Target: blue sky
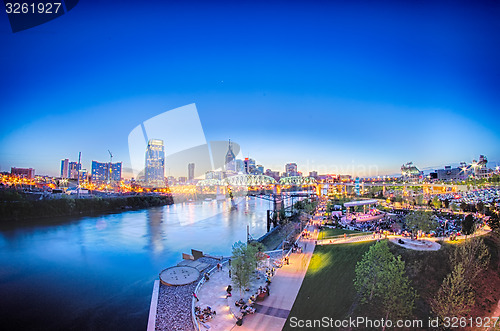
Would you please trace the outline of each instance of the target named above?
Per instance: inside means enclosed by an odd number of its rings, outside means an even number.
[[[365,175],[380,175],[397,173],[401,164],[410,161],[424,168],[471,160],[484,153],[491,161],[500,160],[500,62],[500,3],[491,1],[466,3],[454,2],[386,1],[375,4],[367,1],[247,3],[225,2],[126,2],[81,1],[74,9],[61,17],[43,25],[13,34],[5,14],[0,15],[1,69],[0,171],[9,171],[11,166],[36,168],[36,173],[58,175],[61,158],[76,159],[81,150],[84,167],[90,168],[90,160],[108,161],[108,148],[127,167],[129,160],[127,138],[130,131],[141,122],[170,109],[195,102],[207,141],[232,139],[241,145],[244,156],[250,156],[268,168],[283,171],[285,162],[297,162],[300,170]]]

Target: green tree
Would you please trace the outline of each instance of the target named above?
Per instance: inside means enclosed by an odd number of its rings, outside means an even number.
[[[487,223],[489,227],[493,230],[497,230],[500,229],[500,223],[498,215],[496,212],[488,211],[488,214],[489,218],[487,219]]]
[[[453,212],[458,212],[460,209],[460,207],[455,203],[451,203],[451,208]]]
[[[481,201],[479,201],[476,205],[476,207],[477,211],[482,213],[483,211],[484,213],[484,207],[485,209],[484,203]]]
[[[459,263],[454,267],[452,272],[445,278],[439,290],[435,299],[431,301],[431,306],[434,313],[442,319],[446,317],[454,316],[459,317],[465,317],[469,313],[475,302],[474,293],[469,281],[466,278],[466,271],[463,264]]]
[[[390,251],[386,240],[375,244],[365,253],[362,260],[357,263],[355,271],[356,277],[354,281],[355,287],[360,297],[362,302],[370,305],[376,309],[380,308],[386,319],[391,318],[400,318],[411,317],[416,297],[416,293],[411,286],[408,278],[405,274],[405,265],[400,256],[396,258]]]
[[[466,236],[466,237],[474,232],[475,228],[474,219],[472,215],[473,214],[468,214],[462,222],[462,231]]]
[[[467,203],[463,202],[461,202],[460,206],[461,210],[465,212],[468,208],[468,207]]]
[[[437,197],[439,196],[434,196],[433,200],[432,198],[432,203],[434,207],[438,209],[441,208],[442,204],[441,200]]]
[[[256,268],[258,260],[257,254],[263,247],[261,243],[253,244],[246,244],[239,241],[233,245],[232,250],[232,261],[231,265],[232,279],[235,285],[240,291],[240,295],[244,290],[250,286],[251,279],[252,275]]]
[[[434,217],[431,213],[423,211],[414,211],[406,216],[406,223],[407,227],[411,230],[420,230],[424,232],[429,232],[434,230],[437,228],[438,224]]]
[[[449,199],[446,199],[443,201],[444,205],[445,208],[449,208],[450,203]]]
[[[490,258],[490,253],[482,238],[473,238],[464,242],[458,246],[450,257],[450,262],[452,266],[462,264],[464,268],[464,276],[468,282],[473,283],[477,278],[481,271],[487,268]]]

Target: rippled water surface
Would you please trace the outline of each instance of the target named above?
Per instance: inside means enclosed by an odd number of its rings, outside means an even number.
[[[180,261],[182,252],[190,253],[191,248],[218,255],[229,255],[233,242],[246,240],[246,229],[248,224],[252,236],[259,237],[266,232],[266,210],[272,208],[269,201],[253,198],[239,200],[237,210],[231,210],[228,201],[212,201],[194,202],[101,216],[51,220],[43,219],[0,227],[0,323],[5,330],[34,329],[66,330],[97,329],[142,330],[146,328],[153,282],[161,270]]]

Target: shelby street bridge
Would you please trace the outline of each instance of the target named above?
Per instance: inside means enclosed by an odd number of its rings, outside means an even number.
[[[331,181],[321,182],[312,177],[294,176],[281,178],[278,183],[274,178],[263,175],[250,175],[242,174],[224,178],[220,180],[216,179],[207,179],[199,181],[196,185],[196,191],[199,193],[210,193],[223,194],[228,193],[227,190],[246,191],[252,196],[252,193],[267,192],[271,191],[273,195],[280,195],[285,192],[293,191],[296,196],[307,196],[313,194],[320,196],[327,194],[351,194],[355,193],[355,188],[357,184],[362,192],[370,188],[375,187],[382,188],[383,192],[387,189],[392,189],[396,188],[405,191],[419,189],[419,193],[430,194],[454,193],[467,190],[467,186],[463,185],[451,184],[413,183],[375,182],[371,183],[335,182]]]

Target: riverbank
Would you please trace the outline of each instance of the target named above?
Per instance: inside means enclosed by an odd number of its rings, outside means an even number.
[[[0,221],[9,223],[18,221],[52,217],[69,216],[92,216],[105,213],[140,209],[158,206],[169,205],[173,203],[172,196],[156,195],[122,196],[108,197],[79,198],[65,197],[57,199],[29,200],[22,195],[18,195],[16,200],[0,202]]]
[[[277,228],[272,228],[271,232],[267,233],[257,240],[264,245],[266,250],[273,250],[281,248],[282,243],[286,240],[290,241],[294,241],[299,234],[301,230],[300,215],[294,215],[286,224],[278,226]]]

